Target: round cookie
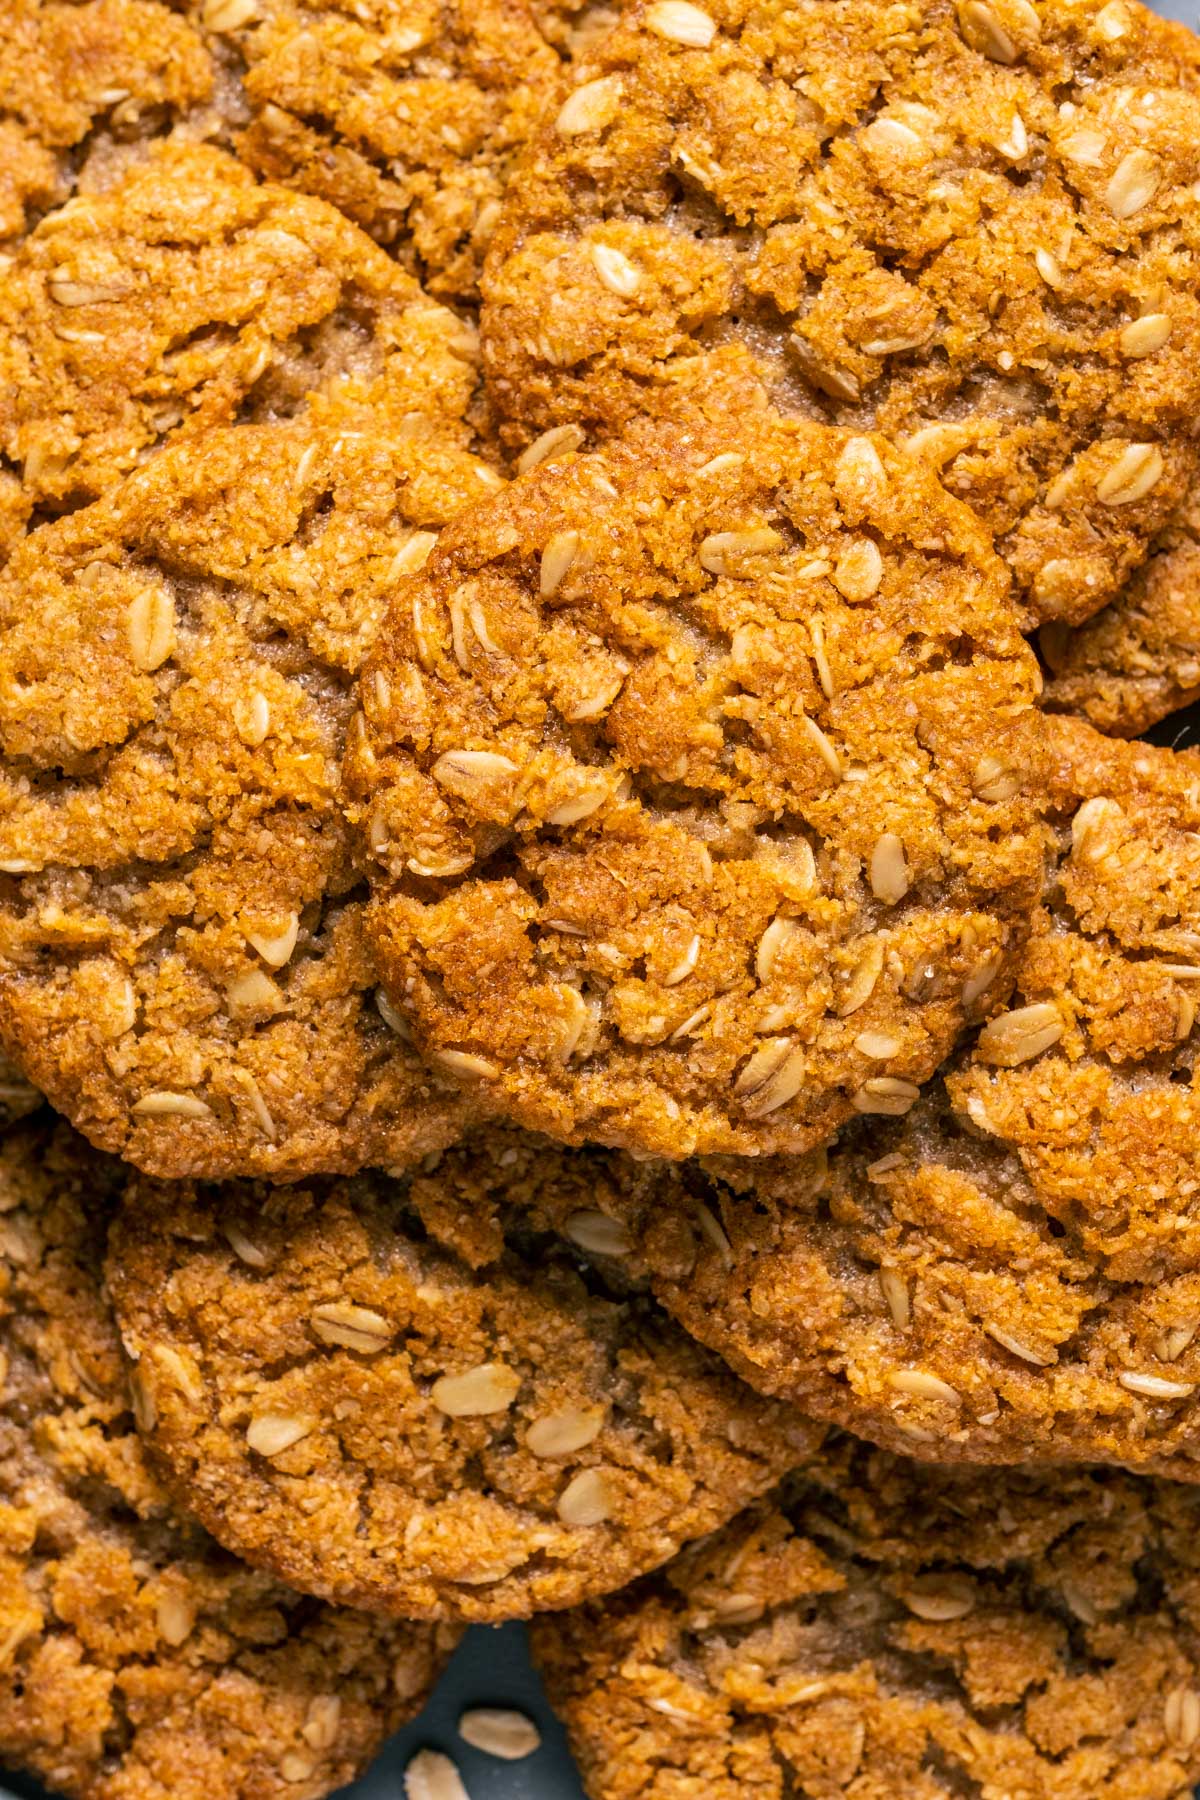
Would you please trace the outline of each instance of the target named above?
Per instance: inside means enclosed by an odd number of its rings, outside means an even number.
[[[541,1223],[569,1233],[584,1190],[603,1223],[604,1266],[650,1285],[669,1312],[756,1387],[894,1448],[939,1461],[1107,1460],[1195,1481],[1200,1454],[1200,1279],[1197,1275],[1195,1154],[1200,1087],[1195,1048],[1198,755],[1104,740],[1079,721],[1050,720],[1052,813],[1063,844],[1057,876],[1018,975],[1015,1007],[991,1021],[901,1122],[847,1133],[829,1155],[652,1167],[598,1154],[558,1156],[531,1140],[518,1149],[509,1193]],[[468,1184],[458,1204],[476,1202]]]
[[[1059,625],[1046,625],[1040,635],[1040,648],[1051,672],[1043,700],[1050,709],[1080,715],[1105,734],[1129,737],[1140,735],[1166,716],[1200,699],[1200,491],[1195,490],[1150,560],[1137,571],[1120,595],[1095,618],[1075,630]]]
[[[902,1112],[970,1021],[1000,994],[1043,870],[1027,778],[1038,760],[1037,670],[1014,624],[1004,573],[971,514],[881,441],[759,418],[743,434],[699,425],[539,467],[450,527],[420,575],[399,591],[361,684],[366,725],[346,760],[374,861],[370,928],[386,990],[432,1060],[521,1122],[565,1140],[593,1139],[654,1153],[799,1151],[828,1137],[851,1112]]]
[[[552,1703],[564,1720],[589,1800],[778,1800],[782,1794],[949,1800],[966,1792],[1058,1800],[1184,1800],[1200,1773],[1200,1643],[1196,1611],[1200,1495],[1165,1482],[1138,1482],[1114,1471],[1011,1471],[982,1483],[973,1472],[923,1469],[843,1440],[719,1534],[632,1590],[574,1612],[535,1621],[532,1646]]]
[[[369,239],[327,204],[256,180],[233,159],[210,147],[165,145],[100,195],[80,195],[44,220],[0,273],[0,452],[20,475],[19,504],[8,510],[0,554],[27,521],[77,507],[110,487],[164,442],[209,426],[292,415],[316,387],[388,371],[406,390],[391,397],[398,417],[404,404],[453,428],[464,416],[472,390],[471,331],[434,303]]]
[[[447,1628],[400,1624],[325,1607],[232,1559],[170,1502],[146,1464],[133,1422],[120,1343],[101,1282],[105,1211],[121,1173],[61,1126],[14,1129],[0,1141],[0,1370],[0,1762],[21,1765],[73,1800],[276,1800],[314,1800],[355,1777],[391,1731],[419,1711],[454,1641]]]
[[[98,168],[115,157],[134,154],[185,117],[191,129],[204,130],[208,107],[219,87],[211,60],[197,31],[159,0],[6,0],[0,24],[0,246],[16,241],[41,212],[65,199],[80,182],[88,183],[90,163]]]
[[[241,156],[261,173],[331,201],[385,244],[435,293],[465,299],[475,298],[482,259],[496,221],[510,166],[530,134],[557,79],[559,63],[522,0],[315,0],[192,0],[214,39],[244,62],[244,97],[251,119],[236,139]]]
[[[503,1204],[509,1174],[504,1145],[480,1134],[460,1151],[495,1203],[478,1221],[460,1208],[444,1170],[414,1176],[407,1188],[379,1178],[269,1190],[247,1184],[191,1189],[134,1182],[112,1231],[107,1273],[154,1448],[174,1487],[227,1547],[319,1596],[409,1616],[498,1621],[610,1591],[665,1560],[685,1542],[725,1522],[810,1450],[821,1433],[789,1410],[761,1399],[647,1302],[586,1279],[575,1254]]]
[[[265,1174],[278,1178],[409,1162],[455,1138],[469,1109],[451,1083],[424,1068],[378,988],[363,932],[365,889],[340,804],[343,739],[354,708],[353,679],[400,572],[421,562],[442,522],[500,478],[462,447],[463,425],[411,410],[414,396],[438,397],[437,356],[454,365],[454,316],[425,304],[421,331],[371,384],[351,380],[294,422],[221,428],[169,446],[105,498],[30,535],[0,575],[0,792],[0,1035],[27,1075],[95,1143],[163,1176]]]
[[[635,0],[617,27],[573,67],[571,90],[547,119],[512,182],[485,276],[483,334],[491,397],[515,444],[570,421],[608,433],[655,405],[664,370],[734,341],[752,353],[782,410],[912,439],[992,528],[1032,619],[1087,617],[1116,592],[1180,502],[1197,467],[1191,424],[1200,395],[1198,268],[1200,264],[1200,53],[1192,36],[1130,0],[942,0],[863,7],[854,0]]]

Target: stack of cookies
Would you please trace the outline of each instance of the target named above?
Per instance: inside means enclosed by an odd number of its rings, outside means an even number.
[[[344,0],[6,0],[0,24],[0,1374],[0,1760],[79,1800],[315,1800],[354,1777],[428,1695],[465,1624],[524,1619],[592,1800],[1176,1800],[1200,1774],[1200,753],[1138,738],[1200,692],[1200,41],[1129,0]],[[454,1764],[423,1754],[408,1769],[409,1800],[463,1800]],[[490,1719],[470,1740],[520,1755],[521,1721]]]

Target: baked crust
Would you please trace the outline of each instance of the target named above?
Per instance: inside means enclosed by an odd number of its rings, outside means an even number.
[[[443,521],[501,479],[468,450],[462,414],[473,383],[458,320],[411,289],[374,382],[348,379],[291,422],[213,429],[162,451],[106,498],[30,536],[0,576],[0,735],[5,753],[0,851],[0,1032],[31,1080],[96,1143],[166,1177],[255,1173],[288,1179],[314,1171],[406,1164],[454,1139],[472,1111],[451,1083],[424,1068],[378,990],[362,927],[365,886],[342,810],[340,764],[358,669],[400,569],[422,559]]]
[[[534,1623],[533,1649],[553,1704],[564,1719],[590,1800],[777,1800],[781,1794],[906,1794],[941,1800],[975,1789],[1019,1792],[1033,1800],[1082,1800],[1100,1790],[1118,1800],[1172,1800],[1189,1792],[1200,1768],[1199,1651],[1195,1626],[1197,1493],[1167,1482],[1135,1480],[1114,1471],[1008,1470],[981,1481],[977,1472],[923,1469],[844,1440],[783,1485],[776,1496],[648,1581],[606,1602]]]
[[[381,1178],[270,1190],[243,1183],[217,1189],[134,1183],[111,1235],[108,1278],[149,1420],[148,1438],[171,1484],[227,1547],[321,1596],[407,1616],[495,1621],[566,1605],[618,1587],[729,1518],[811,1450],[821,1430],[755,1394],[642,1297],[622,1298],[600,1279],[584,1280],[577,1249],[538,1230],[504,1199],[510,1174],[505,1138],[481,1132],[444,1163],[401,1184]],[[491,1194],[491,1216],[463,1211],[452,1172],[462,1160]]]
[[[1033,815],[1040,731],[1036,668],[1017,631],[1003,571],[973,516],[884,442],[756,415],[740,433],[699,418],[589,457],[547,460],[445,532],[424,571],[398,592],[361,684],[366,729],[351,742],[346,775],[362,809],[375,895],[369,925],[385,988],[432,1060],[520,1122],[570,1142],[588,1138],[653,1153],[800,1151],[826,1139],[852,1112],[902,1112],[969,1022],[1000,997],[1043,874],[1043,843]]]
[[[916,440],[951,488],[987,518],[1032,620],[1087,617],[1118,590],[1182,500],[1195,470],[1198,221],[1192,189],[1200,173],[1200,57],[1193,36],[1130,0],[965,0],[859,6],[855,0],[714,0],[711,6],[639,0],[573,70],[571,91],[544,123],[512,182],[485,276],[483,334],[490,394],[514,444],[571,420],[607,434],[655,406],[664,370],[734,340],[748,348],[783,411]]]
[[[100,1279],[107,1209],[123,1177],[119,1165],[98,1155],[60,1124],[17,1127],[0,1140],[0,1635],[5,1651],[0,1678],[0,1761],[18,1763],[73,1800],[201,1800],[218,1793],[239,1800],[315,1800],[358,1775],[390,1732],[419,1711],[454,1643],[451,1629],[384,1621],[327,1607],[234,1560],[170,1501],[147,1464],[136,1433],[121,1346]]]

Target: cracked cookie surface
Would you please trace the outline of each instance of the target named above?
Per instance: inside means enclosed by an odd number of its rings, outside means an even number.
[[[936,1461],[1107,1460],[1195,1481],[1200,1449],[1200,1281],[1195,1273],[1197,1080],[1194,1040],[1196,848],[1200,755],[1104,740],[1079,721],[1050,720],[1050,806],[1062,854],[1019,972],[1014,1003],[956,1056],[903,1120],[847,1133],[826,1158],[714,1159],[673,1169],[516,1143],[510,1193],[543,1223],[563,1231],[587,1188],[610,1236],[605,1268],[648,1284],[669,1311],[756,1387],[899,1450]]]
[[[484,344],[491,396],[515,444],[572,420],[608,433],[655,404],[664,371],[732,340],[748,348],[783,410],[911,438],[993,529],[1032,619],[1087,617],[1115,593],[1182,499],[1197,464],[1191,430],[1198,394],[1196,269],[1200,242],[1200,55],[1192,36],[1130,0],[940,0],[934,5],[774,0],[639,0],[584,58],[513,178],[485,276]]]
[[[1149,560],[1136,572],[1118,597],[1093,619],[1074,630],[1056,623],[1043,627],[1039,644],[1050,671],[1043,702],[1050,709],[1082,716],[1104,734],[1137,737],[1170,714],[1200,699],[1200,490],[1194,490]]]
[[[469,374],[463,359],[447,349],[448,338],[471,334],[434,303],[368,238],[327,204],[256,179],[232,158],[207,146],[164,145],[101,194],[80,195],[45,219],[0,272],[0,451],[20,477],[19,494],[5,510],[1,554],[27,521],[72,509],[101,494],[175,436],[241,420],[269,420],[297,413],[312,390],[400,370],[413,409],[457,422],[466,410]]]
[[[523,1123],[565,1140],[592,1138],[650,1152],[801,1150],[828,1137],[851,1113],[904,1111],[968,1022],[999,994],[1043,871],[1031,797],[1040,733],[1034,664],[1016,629],[1005,576],[972,515],[883,442],[764,418],[741,436],[704,425],[536,469],[447,531],[423,572],[398,593],[361,685],[366,729],[351,742],[346,774],[361,799],[375,895],[369,924],[385,987],[432,1061]]]
[[[88,165],[132,155],[212,100],[218,85],[214,68],[198,33],[172,9],[153,0],[89,0],[66,4],[36,0],[6,0],[0,31],[0,244],[16,240],[42,211],[63,201],[87,175]]]
[[[980,1132],[1012,1147],[1039,1193],[1094,1261],[1114,1278],[1160,1283],[1193,1267],[1199,1222],[1193,1217],[1193,1146],[1199,1077],[1194,1029],[1200,950],[1197,808],[1200,804],[1200,753],[1106,739],[1079,720],[1048,721],[1048,804],[1061,841],[1057,877],[1023,954],[1013,1009],[988,1023],[973,1052],[946,1082],[953,1106]]]
[[[106,1209],[123,1177],[62,1124],[17,1127],[0,1142],[0,1638],[0,1760],[36,1772],[52,1789],[82,1800],[204,1800],[216,1793],[244,1800],[316,1800],[361,1772],[387,1734],[419,1711],[453,1644],[448,1628],[394,1623],[325,1606],[236,1561],[171,1503],[146,1462],[134,1425],[124,1359],[101,1277]]]
[[[605,1593],[666,1559],[683,1543],[723,1523],[811,1449],[821,1430],[755,1394],[643,1298],[623,1298],[583,1279],[574,1252],[504,1208],[507,1162],[480,1133],[461,1152],[497,1203],[484,1224],[459,1208],[445,1168],[413,1176],[407,1188],[380,1178],[268,1191],[246,1184],[190,1190],[135,1182],[111,1234],[108,1280],[153,1423],[148,1435],[173,1484],[222,1542],[298,1585],[329,1598],[412,1616],[499,1620]]]
[[[300,1174],[407,1162],[453,1139],[469,1109],[452,1085],[423,1068],[384,1002],[362,932],[364,888],[341,807],[340,763],[358,667],[401,569],[419,563],[445,519],[501,479],[467,450],[462,413],[473,378],[457,349],[460,321],[422,299],[374,383],[350,380],[291,423],[220,428],[164,450],[104,499],[31,535],[0,576],[0,736],[5,754],[0,852],[0,1032],[26,1073],[95,1143],[161,1175]]]
[[[261,173],[329,200],[387,246],[434,294],[472,299],[513,159],[534,130],[543,103],[558,79],[559,62],[522,0],[367,0],[367,4],[299,4],[292,0],[207,0],[197,11],[226,51],[233,49],[244,64],[243,87],[250,122],[236,136],[240,155]]]
[[[921,1469],[844,1441],[792,1477],[773,1497],[654,1577],[610,1600],[534,1623],[533,1649],[550,1697],[566,1726],[590,1800],[669,1800],[701,1792],[707,1800],[776,1800],[783,1794],[915,1795],[941,1800],[967,1792],[1018,1792],[1035,1800],[1086,1800],[1099,1790],[1120,1800],[1182,1800],[1200,1773],[1200,1646],[1196,1492],[1108,1471],[1007,1471],[981,1483],[977,1473]]]
[[[40,216],[75,193],[103,186],[109,173],[127,159],[135,160],[184,119],[188,131],[207,131],[216,87],[213,66],[196,31],[158,0],[85,0],[78,4],[43,4],[38,0],[9,0],[0,19],[0,271]],[[29,510],[20,467],[0,434],[0,562],[24,526]],[[15,373],[5,369],[5,387]]]

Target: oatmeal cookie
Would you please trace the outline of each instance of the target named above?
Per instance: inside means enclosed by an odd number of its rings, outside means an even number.
[[[1012,1471],[983,1483],[971,1472],[923,1469],[843,1440],[718,1535],[623,1595],[533,1625],[533,1646],[551,1701],[563,1716],[590,1800],[778,1800],[782,1794],[947,1800],[968,1792],[1043,1800],[1184,1800],[1200,1774],[1200,1495],[1166,1482],[1138,1482],[1115,1471]]]
[[[902,1122],[847,1132],[835,1151],[791,1158],[711,1159],[680,1165],[638,1163],[616,1152],[563,1150],[532,1137],[516,1144],[509,1198],[544,1227],[587,1240],[591,1261],[613,1280],[648,1288],[681,1325],[757,1389],[898,1451],[940,1462],[1113,1461],[1187,1480],[1200,1480],[1200,1423],[1193,1400],[1197,1370],[1190,1352],[1200,1310],[1200,1288],[1193,1274],[1119,1281],[1098,1267],[1073,1231],[1063,1231],[1014,1151],[982,1139],[956,1118],[939,1083]],[[480,1183],[448,1156],[462,1201],[477,1201]]]
[[[0,555],[31,515],[55,514],[93,499],[175,435],[241,419],[269,419],[295,413],[313,388],[389,370],[405,386],[404,403],[449,425],[462,420],[473,386],[470,363],[448,345],[471,334],[333,207],[255,178],[223,152],[205,146],[165,146],[100,196],[79,196],[43,221],[0,275],[0,454],[21,477],[20,504],[0,539]]]
[[[51,1128],[18,1127],[0,1142],[0,1760],[34,1770],[51,1788],[82,1800],[313,1800],[356,1776],[391,1730],[419,1711],[453,1643],[447,1628],[399,1624],[326,1607],[237,1562],[170,1501],[147,1465],[134,1425],[120,1343],[101,1281],[105,1209],[121,1180],[119,1166],[98,1156],[61,1124]]]
[[[517,1146],[509,1194],[543,1224],[567,1233],[585,1206],[605,1221],[588,1235],[608,1248],[601,1266],[649,1285],[672,1314],[756,1387],[890,1446],[941,1461],[1108,1460],[1200,1479],[1200,1288],[1195,1166],[1200,1100],[1195,1044],[1200,755],[1104,740],[1079,721],[1051,720],[1051,799],[1063,849],[1056,880],[1023,959],[1014,1008],[994,1019],[902,1121],[847,1134],[829,1155],[656,1167],[598,1153],[556,1157],[549,1147]]]
[[[541,466],[448,529],[421,575],[399,590],[362,683],[366,730],[352,742],[346,776],[362,797],[376,896],[369,923],[386,990],[433,1061],[523,1123],[565,1140],[595,1139],[649,1152],[804,1150],[855,1112],[892,1112],[916,1094],[968,1022],[1000,993],[1043,869],[1029,792],[1040,739],[1034,663],[1016,630],[1004,573],[971,514],[881,441],[762,419],[741,437],[722,424]]]
[[[1061,844],[1056,881],[1021,959],[1014,1009],[989,1022],[968,1060],[946,1079],[952,1105],[977,1131],[1013,1148],[1048,1209],[1092,1261],[1113,1279],[1163,1283],[1200,1263],[1200,1218],[1193,1204],[1195,1145],[1200,1089],[1195,1022],[1200,963],[1200,753],[1105,739],[1081,721],[1064,718],[1048,721],[1048,793]]]
[[[411,410],[439,341],[424,332],[374,383],[342,383],[336,399],[290,422],[215,429],[166,448],[108,496],[26,538],[0,579],[0,1035],[27,1075],[94,1142],[162,1176],[264,1174],[279,1178],[408,1162],[457,1136],[468,1107],[452,1084],[424,1069],[378,986],[363,934],[364,887],[340,804],[340,765],[356,673],[401,570],[419,565],[443,521],[500,479],[462,446],[460,425]],[[452,333],[459,322],[430,308]]]
[[[611,1591],[730,1518],[810,1450],[821,1434],[789,1409],[761,1399],[642,1298],[621,1299],[581,1273],[575,1254],[502,1203],[508,1175],[504,1151],[481,1133],[463,1153],[496,1205],[477,1225],[440,1171],[413,1176],[408,1187],[373,1177],[314,1186],[191,1188],[134,1181],[113,1229],[107,1272],[153,1444],[174,1488],[227,1547],[321,1597],[406,1615],[496,1621]]]
[[[241,156],[261,173],[329,200],[388,246],[435,294],[471,299],[514,157],[529,137],[558,78],[559,60],[536,26],[524,0],[207,0],[192,2],[214,38],[244,61],[244,93],[251,121],[236,139]]]
[[[484,345],[491,395],[514,443],[571,420],[606,432],[655,405],[664,369],[733,339],[751,349],[783,410],[912,439],[993,528],[1032,619],[1087,617],[1113,595],[1180,502],[1198,461],[1192,426],[1200,396],[1200,45],[1132,0],[894,0],[868,7],[851,0],[635,0],[615,30],[583,57],[513,180],[485,273]]]
[[[169,7],[154,0],[6,0],[0,22],[0,246],[19,238],[35,217],[73,191],[92,157],[101,160],[145,145],[213,99],[217,83],[213,66],[197,31]]]
[[[1081,715],[1106,734],[1137,737],[1168,715],[1200,699],[1200,492],[1197,488],[1153,555],[1109,606],[1083,626],[1074,629],[1053,623],[1042,628],[1039,645],[1051,672],[1044,698],[1048,708]]]

